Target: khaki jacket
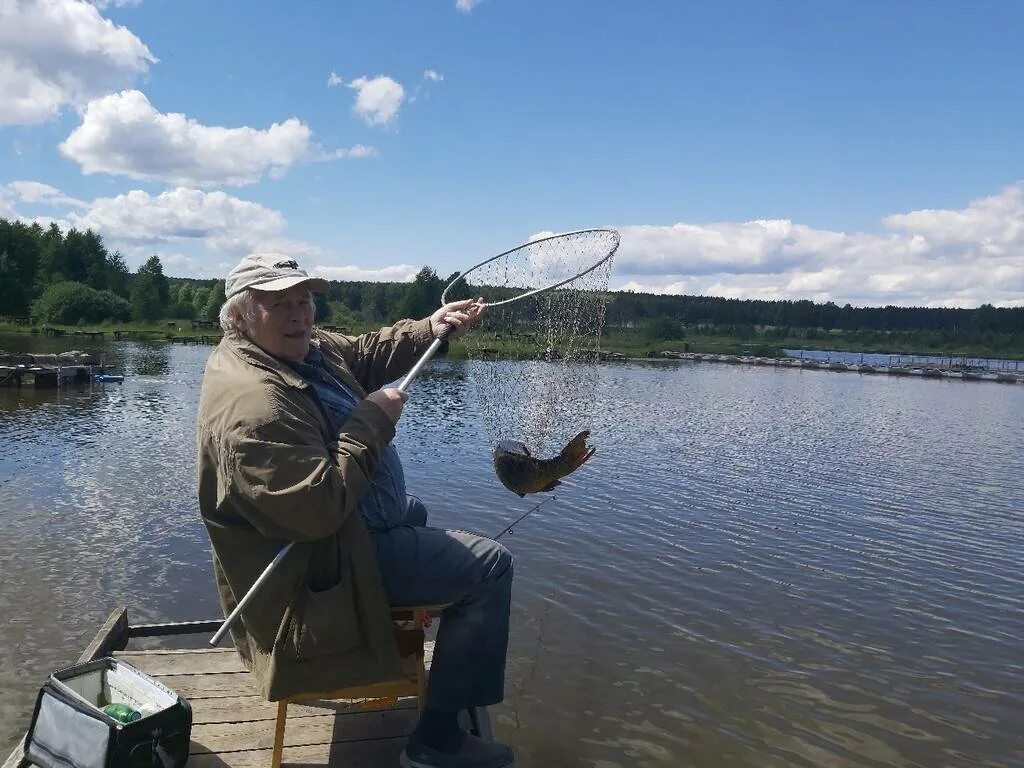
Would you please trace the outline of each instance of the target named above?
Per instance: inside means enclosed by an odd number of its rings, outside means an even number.
[[[236,649],[266,698],[273,701],[298,693],[318,692],[395,677],[401,671],[386,596],[370,539],[357,506],[395,429],[381,408],[365,400],[357,404],[339,433],[335,433],[315,391],[295,371],[237,333],[227,333],[210,357],[204,375],[198,418],[198,489],[200,510],[212,544],[214,569],[222,608],[226,617],[283,545],[296,543],[231,630]],[[317,331],[315,336],[330,372],[361,397],[406,373],[434,338],[428,321],[406,321],[357,338]]]

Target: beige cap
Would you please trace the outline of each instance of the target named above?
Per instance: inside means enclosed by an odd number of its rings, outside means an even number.
[[[281,291],[306,282],[311,292],[326,293],[329,289],[328,281],[310,276],[300,268],[295,260],[285,254],[273,253],[255,253],[244,257],[238,265],[231,270],[225,281],[225,297],[229,298],[249,288],[265,291]]]

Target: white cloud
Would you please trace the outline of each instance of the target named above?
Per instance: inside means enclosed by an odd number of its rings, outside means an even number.
[[[98,8],[103,9],[111,6],[118,7],[131,7],[139,5],[143,0],[88,0]]]
[[[280,175],[296,162],[322,154],[313,146],[311,129],[294,117],[265,129],[206,126],[183,114],[158,112],[140,91],[131,90],[109,95],[91,102],[86,109],[81,123],[60,146],[60,152],[79,163],[86,175],[99,172],[124,175],[135,179],[156,180],[177,184],[201,186],[250,184],[259,181],[264,174]]]
[[[671,282],[661,283],[647,283],[631,280],[619,286],[617,290],[631,291],[639,293],[654,293],[672,295],[681,295],[692,291],[693,281],[684,279]]]
[[[311,269],[311,274],[330,280],[347,281],[409,282],[413,280],[420,268],[413,265],[403,264],[380,268],[367,268],[356,266],[317,266]]]
[[[482,1],[480,0],[456,0],[455,6],[457,10],[464,13],[468,13]]]
[[[325,160],[342,159],[346,158],[359,159],[377,156],[379,152],[375,147],[361,144],[357,144],[349,148],[344,148],[323,152],[318,159]]]
[[[424,70],[423,78],[432,82],[439,82],[444,80],[444,75],[436,71],[431,69]]]
[[[127,29],[102,17],[96,7],[80,0],[0,0],[0,124],[36,124],[55,118],[65,105],[79,106],[96,97],[129,85],[148,71],[148,67],[157,60],[143,42]]]
[[[154,253],[158,254],[168,274],[204,278],[223,277],[242,255],[257,251],[270,251],[288,254],[301,262],[312,274],[337,280],[412,281],[419,266],[405,264],[371,267],[333,265],[344,258],[311,243],[286,237],[287,222],[279,211],[217,191],[209,191],[180,187],[155,195],[139,190],[82,203],[47,185],[26,181],[0,186],[0,216],[48,225],[53,220],[65,231],[70,228],[91,229],[101,235],[108,248],[120,250],[130,265],[137,266]],[[14,207],[15,197],[23,202],[44,201],[85,208],[68,212],[64,218],[20,216]]]
[[[0,218],[13,219],[24,218],[19,216],[14,206],[14,202],[9,195],[4,187],[0,185]]]
[[[222,191],[208,192],[179,186],[154,196],[138,189],[115,197],[94,199],[87,211],[70,217],[78,228],[90,228],[111,240],[133,245],[197,243],[231,255],[241,255],[251,250],[262,249],[286,250],[283,235],[287,222],[278,211],[228,195]]]
[[[357,92],[354,110],[364,121],[371,125],[388,125],[394,121],[405,99],[405,90],[401,84],[389,77],[381,75],[373,78],[359,77],[346,85]]]
[[[329,76],[327,82],[327,87],[334,87],[343,84],[343,80],[336,72],[332,71]]]
[[[896,304],[946,306],[973,306],[987,302],[1008,305],[1024,303],[1024,185],[1024,181],[958,210],[921,210],[887,216],[882,222],[889,232],[876,234],[818,230],[786,220],[763,220],[706,224],[636,225],[621,227],[622,243],[616,258],[614,288],[676,293],[683,284],[686,292],[739,298],[806,299],[865,305]]]
[[[59,190],[49,185],[33,181],[14,181],[9,183],[4,187],[0,187],[0,191],[6,190],[13,198],[22,203],[55,206],[89,207],[87,203],[65,195]]]

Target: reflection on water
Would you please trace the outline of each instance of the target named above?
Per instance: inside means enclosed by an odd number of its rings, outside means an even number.
[[[597,455],[560,487],[557,496],[503,539],[518,557],[506,702],[492,711],[498,735],[518,747],[521,766],[1000,766],[1024,764],[1020,717],[1024,709],[1024,480],[1024,388],[817,374],[801,371],[664,363],[650,366],[605,366],[593,429]],[[128,604],[134,621],[202,619],[217,615],[207,542],[194,501],[194,420],[202,369],[210,348],[124,343],[102,346],[105,365],[128,374],[124,384],[48,392],[0,390],[0,611],[6,620],[0,627],[0,746],[12,745],[26,721],[37,686],[52,668],[73,660],[114,605]],[[476,402],[463,366],[441,362],[416,381],[397,437],[410,485],[431,507],[432,523],[495,533],[536,503],[505,492],[494,476]]]

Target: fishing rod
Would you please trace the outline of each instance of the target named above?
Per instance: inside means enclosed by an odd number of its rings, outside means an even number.
[[[209,642],[210,646],[216,647],[226,634],[230,627],[270,575],[292,548],[292,544],[288,544],[279,551],[238,604]],[[504,528],[491,539],[496,540],[505,535],[513,533],[514,527],[524,519],[548,502],[556,499],[556,495],[552,495],[539,502],[530,509]]]
[[[504,528],[501,532],[496,535],[491,537],[493,540],[497,540],[507,533],[511,534],[515,526],[524,519],[545,504],[557,498],[554,494],[539,502],[533,507],[518,518],[512,523]]]

